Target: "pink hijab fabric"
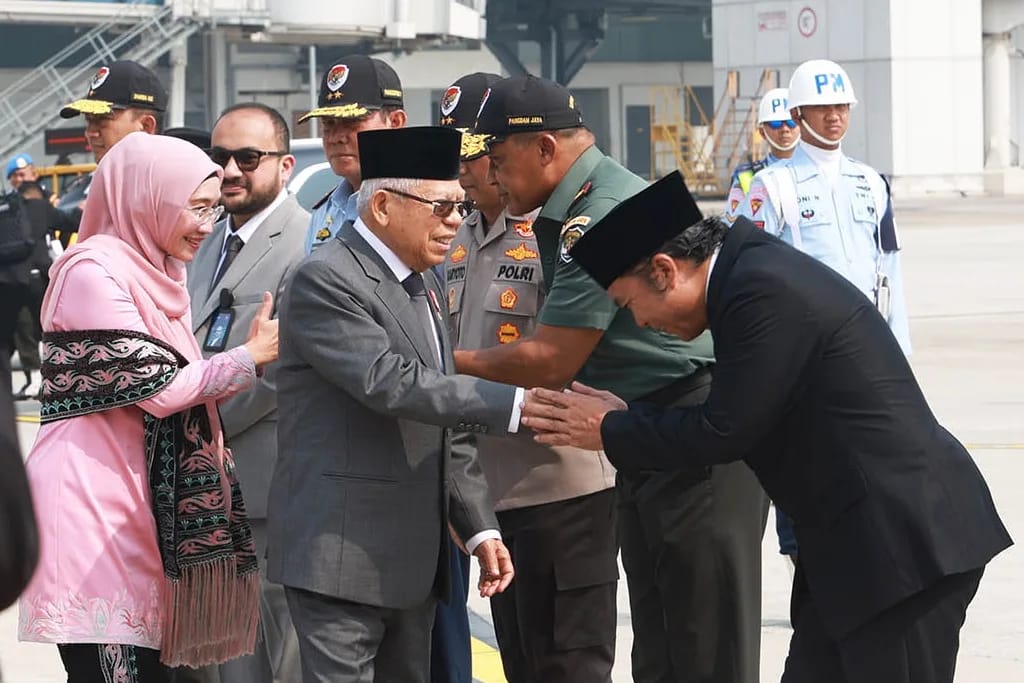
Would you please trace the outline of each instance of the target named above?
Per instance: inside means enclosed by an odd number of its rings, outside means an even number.
[[[51,285],[43,302],[44,319],[56,302],[50,300],[51,292],[61,292],[62,276],[70,265],[84,259],[94,260],[108,267],[111,272],[123,274],[150,334],[168,343],[191,361],[201,358],[200,349],[191,331],[190,302],[186,286],[186,264],[167,254],[176,227],[190,196],[205,179],[211,176],[223,177],[223,169],[215,164],[197,147],[178,138],[135,132],[122,139],[103,157],[93,178],[78,235],[78,242],[52,265],[50,272]]]

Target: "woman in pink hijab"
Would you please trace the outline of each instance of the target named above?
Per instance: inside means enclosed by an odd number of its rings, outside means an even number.
[[[41,317],[44,331],[42,427],[27,462],[40,530],[41,555],[37,572],[21,600],[19,639],[57,644],[70,681],[170,682],[170,666],[217,663],[253,651],[258,612],[258,573],[250,531],[217,415],[216,402],[251,387],[258,367],[277,358],[277,322],[270,320],[270,294],[246,344],[204,360],[192,333],[184,269],[221,213],[219,202],[222,170],[191,144],[173,138],[134,133],[121,140],[102,160],[94,177],[77,244],[52,266]]]

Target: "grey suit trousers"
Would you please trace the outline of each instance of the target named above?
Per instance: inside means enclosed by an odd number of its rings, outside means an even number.
[[[390,609],[361,604],[291,587],[285,587],[288,604],[298,634],[302,665],[303,683],[429,683],[431,636],[437,600],[432,596],[419,606],[407,609]]]

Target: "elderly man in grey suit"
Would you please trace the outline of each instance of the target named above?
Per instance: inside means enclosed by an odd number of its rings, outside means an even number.
[[[426,683],[429,675],[430,633],[437,600],[449,599],[449,528],[481,563],[480,592],[485,598],[503,590],[513,578],[511,560],[501,541],[493,506],[475,455],[450,452],[450,429],[500,435],[518,429],[521,389],[475,378],[447,375],[454,365],[445,323],[447,306],[431,267],[442,263],[460,222],[462,192],[458,182],[460,133],[443,128],[407,128],[361,132],[358,140],[363,180],[359,200],[359,219],[342,227],[337,236],[300,264],[281,306],[281,336],[279,457],[270,492],[268,575],[284,585],[299,639],[304,683]]]
[[[294,165],[286,121],[275,109],[247,102],[224,111],[211,133],[211,158],[225,169],[221,201],[228,215],[202,244],[190,268],[188,282],[191,297],[194,332],[206,355],[244,342],[253,319],[260,309],[263,293],[269,290],[280,302],[290,273],[304,255],[304,238],[310,216],[285,189]],[[255,388],[220,404],[225,433],[230,442],[259,557],[264,558],[266,546],[266,515],[269,484],[277,456],[277,414],[276,363],[268,365]],[[262,578],[261,633],[254,655],[237,659],[219,666],[219,679],[224,683],[297,683],[300,679],[298,646],[282,587],[267,581]],[[217,681],[216,673],[210,666],[198,680]],[[182,672],[178,679],[191,677]]]

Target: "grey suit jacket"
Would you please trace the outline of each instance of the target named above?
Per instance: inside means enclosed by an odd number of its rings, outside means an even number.
[[[210,286],[220,259],[227,225],[223,220],[203,243],[189,267],[188,286],[191,299],[193,331],[200,345],[205,341],[211,316],[218,308],[220,291],[225,288],[233,292],[235,317],[227,342],[228,349],[245,343],[252,322],[261,307],[263,292],[269,291],[275,296],[275,306],[282,298],[291,272],[304,256],[304,242],[310,214],[300,207],[293,196],[289,197],[273,211],[255,231],[212,292]],[[249,517],[257,519],[265,518],[270,479],[276,459],[277,417],[276,363],[264,367],[263,375],[252,389],[220,403],[224,430],[233,453],[238,477]],[[213,353],[204,351],[204,358]]]
[[[334,239],[320,247],[298,267],[281,309],[279,458],[272,482],[268,514],[268,577],[275,582],[368,605],[402,609],[420,604],[432,594],[448,599],[448,519],[463,540],[498,526],[484,479],[474,454],[451,455],[448,428],[498,434],[507,432],[515,390],[509,386],[440,371],[428,337],[405,291],[385,263],[348,223]],[[446,328],[441,324],[448,369],[454,366]],[[436,279],[429,271],[423,275],[442,307]]]

